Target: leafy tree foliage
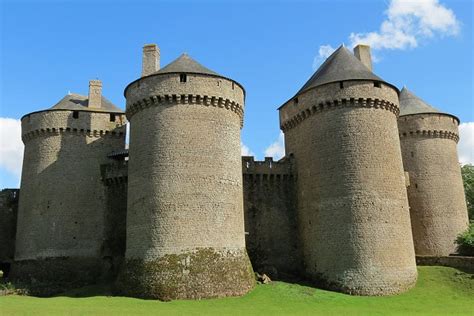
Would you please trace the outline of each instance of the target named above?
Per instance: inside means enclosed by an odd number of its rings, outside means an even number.
[[[462,165],[461,170],[464,186],[468,211],[470,220],[474,220],[474,166],[470,164],[467,164],[463,166]]]

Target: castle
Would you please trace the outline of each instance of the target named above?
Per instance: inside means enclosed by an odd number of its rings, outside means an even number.
[[[402,292],[412,287],[417,279],[415,255],[448,255],[455,252],[454,237],[468,226],[467,210],[456,149],[459,119],[430,106],[405,88],[401,91],[373,73],[369,46],[359,45],[351,52],[342,45],[327,59],[300,90],[279,108],[281,129],[284,133],[286,156],[277,162],[268,156],[263,162],[240,155],[240,131],[244,122],[245,91],[242,85],[203,66],[185,54],[160,69],[160,50],[154,44],[143,47],[142,76],[125,87],[126,109],[125,113],[102,96],[102,83],[97,80],[90,81],[88,97],[70,93],[50,109],[29,113],[22,118],[22,137],[25,149],[17,220],[10,202],[1,202],[1,212],[10,215],[1,217],[0,246],[0,262],[12,264],[10,275],[11,279],[80,283],[91,283],[101,279],[114,280],[117,292],[128,296],[170,300],[244,295],[254,287],[254,269],[280,279],[288,275],[304,277],[322,287],[357,295],[388,295]],[[130,146],[125,150],[126,120],[130,123]],[[5,201],[17,198],[18,192],[4,191]]]

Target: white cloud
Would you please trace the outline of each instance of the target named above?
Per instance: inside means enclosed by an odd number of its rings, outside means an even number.
[[[318,54],[314,59],[313,62],[313,69],[316,70],[320,64],[332,54],[335,50],[331,45],[323,45],[319,47]]]
[[[442,4],[437,0],[391,0],[389,4],[388,8],[385,12],[386,18],[381,24],[378,31],[367,32],[363,33],[350,33],[349,38],[351,47],[361,44],[370,45],[373,50],[403,50],[417,47],[421,41],[436,37],[452,36],[458,34],[460,29],[460,23],[457,19],[453,11]],[[315,59],[321,57],[321,50],[330,45],[322,45]]]
[[[278,139],[268,147],[266,148],[265,153],[264,151],[266,157],[272,157],[275,159],[273,160],[278,160],[285,156],[284,136],[283,132],[280,132]]]
[[[22,121],[10,118],[0,118],[0,168],[5,170],[13,175],[19,177],[21,175],[21,171],[23,159],[23,150],[24,146],[21,139],[21,122]]]
[[[250,149],[250,148],[241,142],[241,156],[255,156],[255,155]]]
[[[467,122],[465,123],[461,123],[459,127],[460,136],[460,140],[458,144],[458,148],[459,160],[461,164],[474,164],[474,122]]]

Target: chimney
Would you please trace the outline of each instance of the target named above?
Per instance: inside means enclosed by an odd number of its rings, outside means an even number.
[[[147,44],[143,47],[142,72],[142,77],[149,75],[159,70],[160,66],[160,52],[158,46],[155,44]]]
[[[89,83],[89,94],[88,107],[91,108],[101,108],[102,88],[102,82],[99,80],[90,80]]]
[[[355,47],[354,48],[354,54],[371,72],[372,70],[372,62],[370,50],[370,46],[361,44],[360,44]]]

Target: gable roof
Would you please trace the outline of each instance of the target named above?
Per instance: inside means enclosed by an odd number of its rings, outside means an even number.
[[[217,73],[205,67],[193,59],[187,54],[183,53],[183,54],[166,66],[155,72],[154,74],[175,73],[192,73],[205,74],[217,76],[222,76]]]
[[[387,83],[382,79],[377,76],[370,70],[345,47],[342,44],[337,50],[333,52],[296,94],[297,95],[312,88],[329,83],[350,80],[369,80]],[[386,83],[392,87],[393,85]]]

